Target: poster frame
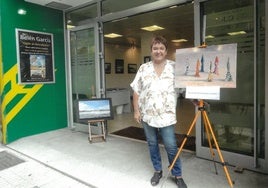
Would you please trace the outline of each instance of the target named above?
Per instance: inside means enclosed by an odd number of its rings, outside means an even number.
[[[55,83],[55,79],[54,56],[54,47],[53,34],[51,33],[42,32],[30,30],[15,28],[16,40],[17,59],[18,69],[18,84],[34,84],[43,83],[41,84]]]

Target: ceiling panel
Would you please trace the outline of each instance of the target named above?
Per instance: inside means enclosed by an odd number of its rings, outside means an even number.
[[[94,0],[24,0],[27,2],[38,4],[43,6],[47,6],[49,4],[60,4],[65,5],[70,7],[68,8],[72,7],[75,7],[92,2]],[[56,7],[55,7],[55,8],[59,9]]]
[[[104,23],[104,34],[113,33],[117,33],[123,35],[123,38],[107,39],[106,37],[105,41],[109,43],[114,44],[129,45],[129,41],[134,42],[139,47],[141,38],[141,34],[147,32],[140,29],[142,27],[153,25],[158,25],[165,28],[164,30],[156,31],[152,33],[165,36],[168,40],[182,38],[187,38],[189,45],[193,46],[194,36],[194,23],[193,8],[193,4],[186,4],[188,5],[179,6],[175,8],[168,8],[138,15],[130,17],[126,19],[116,22],[112,22]]]
[[[141,33],[147,32],[140,29],[142,27],[153,25],[158,25],[166,29],[160,31],[154,32],[155,34],[164,35],[168,40],[180,38],[185,38],[190,41],[188,43],[191,47],[193,44],[194,31],[193,10],[193,4],[189,3],[189,4],[182,5],[175,8],[168,8],[138,15],[130,17],[127,19],[116,22],[110,22],[104,23],[104,34],[111,33],[118,33],[124,36],[119,38],[113,39],[109,39],[105,38],[106,43],[126,45],[133,45],[134,42],[136,46],[140,46],[141,38]],[[74,10],[69,14],[73,22],[77,22],[82,20],[86,20],[96,17],[96,10],[95,6],[90,6],[86,7],[78,10]],[[89,4],[93,0],[53,0],[55,1],[47,0],[25,0],[25,1],[42,5],[43,6],[47,6],[52,3],[57,3],[74,7],[80,7],[78,6]],[[112,4],[110,0],[105,3],[111,4],[109,6],[111,10],[116,10],[117,4]],[[120,7],[128,7],[130,6],[128,1],[122,0]],[[155,1],[156,0],[136,0],[135,3],[141,4],[143,3]],[[92,8],[92,7],[94,8],[94,12]]]

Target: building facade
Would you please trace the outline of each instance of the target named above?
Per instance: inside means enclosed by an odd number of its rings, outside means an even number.
[[[175,61],[175,50],[179,49],[203,45],[204,43],[208,46],[235,43],[237,44],[236,81],[236,88],[221,88],[219,101],[208,100],[209,108],[209,116],[219,144],[226,159],[230,164],[264,172],[268,172],[267,123],[267,101],[265,97],[267,93],[267,36],[267,1],[261,0],[225,1],[224,5],[220,0],[196,0],[191,2],[186,0],[154,1],[138,1],[125,5],[115,7],[111,1],[92,1],[85,6],[72,8],[67,10],[59,10],[18,0],[1,0],[0,17],[0,33],[1,87],[1,112],[2,142],[5,144],[26,136],[66,127],[74,127],[79,125],[75,121],[75,110],[73,102],[81,96],[92,97],[105,97],[107,88],[128,87],[129,80],[133,79],[134,74],[122,72],[122,68],[127,70],[129,63],[133,67],[138,67],[150,53],[147,46],[151,38],[155,33],[141,33],[139,41],[131,40],[129,44],[121,43],[116,44],[104,37],[104,33],[109,31],[113,28],[121,26],[126,28],[140,16],[149,17],[153,17],[155,12],[159,19],[164,16],[165,10],[172,18],[178,12],[188,14],[173,24],[179,26],[173,30],[179,30],[182,34],[184,28],[189,35],[189,43],[180,45],[171,43],[168,56]],[[200,116],[197,121],[195,131],[197,156],[211,159],[203,120]],[[35,66],[31,58],[36,56],[41,59],[39,66]],[[111,66],[111,73],[105,73],[105,65]],[[127,63],[115,65],[115,59],[124,61]],[[172,13],[170,7],[178,7]],[[76,26],[69,30],[66,25]],[[242,32],[234,36],[234,32]],[[88,13],[83,16],[80,14],[84,12]],[[18,12],[22,8],[25,12]],[[191,116],[187,119],[191,121]]]

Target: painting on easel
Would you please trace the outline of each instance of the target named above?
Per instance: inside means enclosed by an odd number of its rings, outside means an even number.
[[[224,45],[218,45],[208,46],[205,48],[194,47],[194,48],[177,49],[176,52],[175,77],[175,88],[186,88],[186,86],[219,86],[222,88],[236,88],[236,84],[237,50],[237,44],[226,44]]]

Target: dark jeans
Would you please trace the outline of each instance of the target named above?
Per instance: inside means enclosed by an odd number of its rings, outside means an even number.
[[[174,158],[177,153],[178,149],[174,130],[174,125],[172,125],[165,127],[161,128],[157,128],[150,126],[145,122],[142,122],[142,123],[146,137],[149,148],[150,155],[152,163],[156,172],[162,170],[162,165],[158,142],[158,133],[161,135],[166,152],[167,152],[168,160],[170,164],[172,163]],[[171,171],[172,175],[177,176],[181,176],[181,162],[179,158],[178,158],[172,170]]]

